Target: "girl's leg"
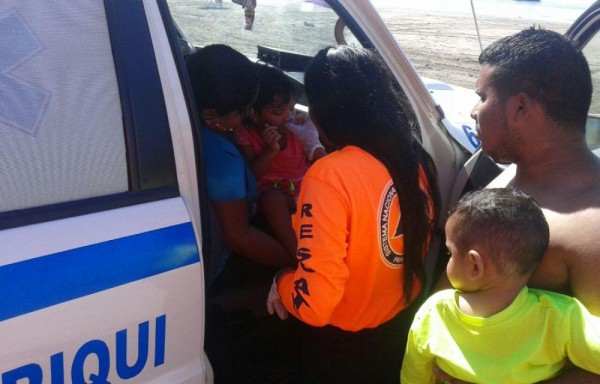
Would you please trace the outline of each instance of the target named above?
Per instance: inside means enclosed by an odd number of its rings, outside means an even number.
[[[295,259],[297,243],[296,237],[291,224],[291,207],[290,201],[291,197],[277,190],[270,190],[263,193],[259,202],[259,212],[264,215],[275,237],[288,251],[291,257]]]

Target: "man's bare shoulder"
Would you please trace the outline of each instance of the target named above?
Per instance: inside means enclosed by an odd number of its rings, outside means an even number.
[[[600,206],[596,205],[570,212],[555,212],[544,210],[551,232],[549,248],[545,255],[541,265],[532,276],[530,280],[530,285],[535,287],[548,289],[573,295],[577,298],[594,314],[600,315],[600,252],[600,237],[596,234],[600,233]]]
[[[596,175],[598,182],[588,183],[587,187],[573,190],[572,193],[558,193],[552,194],[550,189],[538,201],[543,208],[550,227],[550,245],[542,263],[531,279],[531,285],[563,292],[571,294],[580,300],[593,314],[600,315],[600,248],[600,186],[600,175]]]
[[[600,315],[600,256],[600,216],[600,172],[591,168],[588,172],[573,172],[565,176],[566,181],[556,177],[552,183],[546,178],[542,188],[531,182],[527,187],[521,188],[515,182],[516,166],[512,165],[492,182],[489,187],[514,187],[532,195],[542,208],[550,226],[550,245],[541,264],[531,277],[529,285],[538,288],[542,288],[573,295],[586,305],[593,314]],[[573,180],[573,176],[579,173],[579,182]]]

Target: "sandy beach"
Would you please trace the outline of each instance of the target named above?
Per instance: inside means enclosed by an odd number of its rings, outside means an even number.
[[[331,19],[327,23],[332,26],[338,17],[329,9],[320,8],[322,11],[298,13],[294,19],[286,12],[287,2],[276,0],[258,0],[253,31],[243,31],[243,9],[229,0],[224,0],[221,6],[214,0],[169,0],[169,9],[191,43],[207,44],[212,42],[228,44],[247,54],[256,54],[256,45],[269,41],[272,46],[312,56],[316,52],[304,49],[335,44],[332,33],[323,34],[318,23],[323,24],[325,16]],[[413,9],[401,6],[401,1],[388,6],[379,7],[378,10],[398,42],[421,76],[444,81],[448,83],[474,89],[480,66],[477,61],[480,49],[476,26],[472,14],[459,12]],[[551,22],[512,17],[494,17],[478,15],[477,19],[483,47],[500,38],[514,33],[535,24],[564,33],[571,24],[564,22]],[[276,19],[289,20],[283,29]]]
[[[443,14],[414,10],[384,9],[380,13],[404,51],[422,76],[442,80],[449,83],[473,89],[479,69],[478,56],[480,52],[480,46],[473,17],[460,14]],[[570,25],[566,23],[546,22],[516,18],[477,17],[477,22],[481,37],[481,43],[484,48],[497,39],[510,35],[535,24],[562,33],[566,32]]]

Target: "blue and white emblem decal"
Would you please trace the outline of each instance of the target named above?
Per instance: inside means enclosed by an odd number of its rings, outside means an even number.
[[[40,42],[30,29],[17,11],[13,10],[9,13],[0,17],[0,31],[2,31],[3,38],[0,44],[0,101],[0,122],[35,137],[51,95],[49,91],[28,83],[22,79],[17,79],[9,74],[14,68],[36,55],[43,49]]]
[[[379,208],[379,237],[380,253],[385,263],[389,266],[395,268],[401,267],[403,263],[404,243],[404,237],[400,210],[399,199],[395,188],[391,180],[386,187],[381,200]]]

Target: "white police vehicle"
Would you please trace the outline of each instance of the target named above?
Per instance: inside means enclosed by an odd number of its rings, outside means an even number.
[[[219,326],[205,327],[215,307],[229,323],[237,319],[227,314],[243,314],[242,325],[255,324],[228,338],[228,343],[245,342],[247,357],[264,346],[252,342],[261,339],[261,321],[265,318],[263,286],[254,291],[234,286],[214,297],[206,293],[205,275],[211,267],[211,237],[216,225],[210,219],[204,184],[199,138],[193,128],[198,124],[184,62],[184,54],[209,43],[226,43],[251,57],[277,65],[300,81],[306,60],[324,46],[345,43],[373,48],[387,62],[421,126],[422,139],[438,166],[443,213],[465,188],[484,184],[498,172],[494,164],[479,156],[468,161],[479,143],[472,133],[472,122],[465,115],[475,101],[467,91],[464,104],[451,85],[420,78],[370,3],[365,0],[260,0],[256,15],[262,19],[251,32],[243,29],[243,11],[235,3],[204,0],[5,0],[0,3],[0,384],[77,383],[211,383],[222,365],[205,353],[205,341],[219,331]],[[435,274],[440,238],[436,236],[428,261],[428,273]],[[569,32],[583,41],[594,41],[595,30],[578,27]],[[598,2],[582,21],[597,28],[600,9]],[[459,106],[460,111],[437,104],[445,99]],[[598,123],[592,132],[591,145],[597,145]],[[213,349],[226,346],[217,337]],[[257,304],[244,296],[252,291]],[[229,345],[218,357],[236,348]],[[436,101],[430,91],[437,91]]]

